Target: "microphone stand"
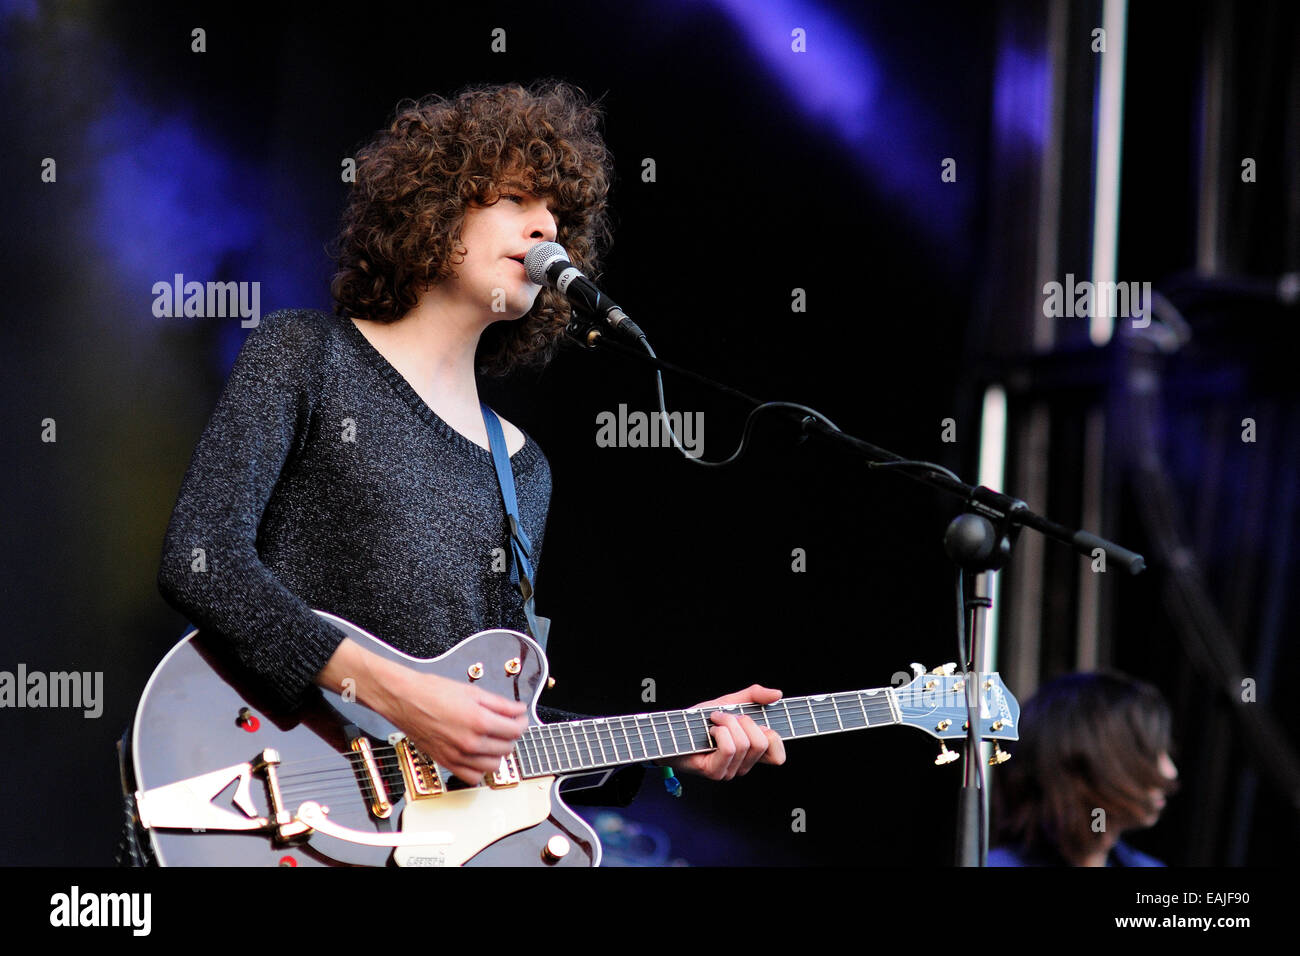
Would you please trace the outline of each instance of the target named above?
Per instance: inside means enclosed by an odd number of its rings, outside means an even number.
[[[1030,510],[1025,502],[986,487],[969,485],[934,464],[910,460],[837,429],[806,413],[800,423],[803,438],[815,436],[866,460],[869,468],[885,468],[960,498],[966,511],[950,523],[943,538],[946,552],[956,565],[957,629],[963,675],[982,670],[982,645],[991,598],[980,590],[990,575],[1007,563],[1021,528],[1029,527],[1093,559],[1099,549],[1113,563],[1135,575],[1145,569],[1144,557],[1087,531],[1064,526]],[[982,867],[986,862],[988,805],[983,779],[982,744],[974,720],[969,720],[957,829],[957,865]],[[621,343],[588,318],[574,317],[565,332],[586,351],[607,350],[692,381],[716,393],[734,398],[755,407],[764,403],[736,389]],[[968,676],[965,682],[968,714],[978,712],[978,687]],[[965,598],[963,570],[977,574],[971,600]],[[1001,763],[1010,756],[997,749],[990,763]],[[968,611],[970,615],[971,643],[966,640]]]

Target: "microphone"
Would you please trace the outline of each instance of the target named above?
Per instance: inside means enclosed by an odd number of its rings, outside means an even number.
[[[543,241],[533,245],[525,255],[524,266],[531,282],[558,290],[579,310],[605,322],[621,333],[635,340],[644,339],[644,334],[617,304],[601,292],[599,288],[569,261],[567,253],[559,243]]]

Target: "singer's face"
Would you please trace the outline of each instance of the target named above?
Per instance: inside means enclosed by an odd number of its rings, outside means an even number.
[[[501,186],[499,201],[489,206],[471,205],[466,211],[461,233],[461,244],[465,252],[463,263],[456,267],[456,275],[448,281],[449,288],[476,306],[492,314],[493,319],[517,319],[529,311],[542,287],[528,279],[521,259],[536,242],[556,240],[557,222],[546,201],[512,183]]]

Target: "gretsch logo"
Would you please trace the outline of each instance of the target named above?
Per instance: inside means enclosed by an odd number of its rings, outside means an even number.
[[[446,866],[446,860],[445,853],[439,853],[432,855],[408,856],[405,861],[405,865],[411,867],[441,867]]]

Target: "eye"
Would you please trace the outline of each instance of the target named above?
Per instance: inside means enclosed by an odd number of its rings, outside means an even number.
[[[514,193],[504,193],[499,194],[501,199],[508,199],[522,203],[523,198],[520,194]]]

